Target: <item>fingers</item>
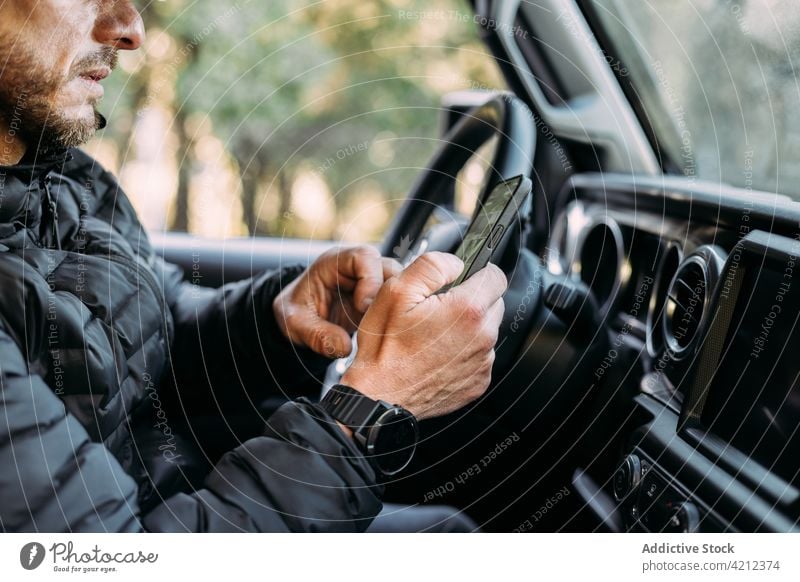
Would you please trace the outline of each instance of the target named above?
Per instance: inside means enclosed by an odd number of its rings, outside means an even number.
[[[507,287],[507,280],[503,271],[493,264],[489,263],[486,267],[477,272],[461,284],[450,289],[446,295],[458,300],[462,300],[485,312],[502,296]]]
[[[374,299],[383,283],[385,266],[384,261],[377,249],[367,246],[362,246],[344,250],[339,252],[338,269],[339,275],[348,278],[355,280],[355,286],[353,290],[353,298],[355,306],[361,313],[365,312]]]
[[[428,252],[419,257],[397,277],[400,285],[413,301],[420,302],[457,278],[464,268],[463,262],[456,256],[448,253],[436,252]]]
[[[467,307],[456,316],[461,318],[469,331],[464,336],[468,338],[469,354],[484,355],[493,350],[498,342],[500,327],[505,311],[505,305],[503,299],[499,299],[482,314]]]
[[[506,312],[506,305],[502,297],[491,306],[486,314],[486,329],[493,330],[496,337],[500,329],[500,324],[503,323],[503,317]]]
[[[315,352],[330,358],[339,358],[347,356],[352,351],[352,344],[350,336],[345,329],[333,323],[329,322],[310,312],[306,312],[296,318],[293,324],[293,332],[300,342]]]
[[[499,329],[505,313],[505,304],[502,298],[500,298],[490,307],[484,320],[483,333],[489,337],[492,348],[497,343],[497,339],[499,335]]]
[[[383,257],[382,260],[383,273],[383,277],[384,281],[392,277],[398,276],[403,270],[401,263],[395,259],[387,257]]]

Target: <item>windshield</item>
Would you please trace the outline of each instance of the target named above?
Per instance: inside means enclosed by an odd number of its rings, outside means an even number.
[[[591,0],[599,22],[613,46],[609,47],[621,60],[644,109],[645,122],[651,124],[663,153],[686,177],[724,182],[748,189],[782,193],[800,200],[800,90],[796,68],[800,66],[800,12],[794,2],[778,0],[642,0]]]

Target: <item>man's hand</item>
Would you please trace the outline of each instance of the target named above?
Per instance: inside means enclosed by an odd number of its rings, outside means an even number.
[[[433,293],[455,280],[463,269],[463,262],[452,254],[433,252],[420,257],[400,274],[387,280],[361,323],[358,333],[358,353],[353,363],[342,378],[342,383],[351,386],[372,398],[403,406],[420,419],[442,415],[458,409],[481,396],[489,385],[499,327],[504,311],[502,296],[507,286],[506,277],[500,269],[491,264],[468,279],[462,284],[438,295]]]
[[[286,337],[296,345],[309,348],[318,353],[332,358],[348,356],[352,348],[350,337],[386,279],[401,271],[401,265],[395,260],[381,257],[376,249],[366,246],[337,249],[325,252],[299,277],[286,287],[273,301],[273,308],[278,325]]]

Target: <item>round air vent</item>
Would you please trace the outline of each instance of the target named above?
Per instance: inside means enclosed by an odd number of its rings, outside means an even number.
[[[679,267],[673,278],[668,291],[663,315],[665,336],[668,347],[677,354],[686,350],[696,338],[700,329],[709,291],[709,283],[704,262],[698,257],[691,257]]]
[[[580,263],[579,271],[581,279],[593,292],[597,301],[601,306],[606,307],[612,303],[616,296],[620,282],[620,277],[624,256],[624,243],[621,231],[618,225],[612,221],[597,223],[587,231],[581,247],[579,259]]]
[[[673,243],[667,247],[659,264],[655,282],[655,286],[649,305],[647,321],[647,345],[651,356],[655,357],[662,352],[664,346],[663,319],[663,313],[667,303],[668,292],[670,291],[670,285],[681,263],[682,257],[681,247],[677,244]]]

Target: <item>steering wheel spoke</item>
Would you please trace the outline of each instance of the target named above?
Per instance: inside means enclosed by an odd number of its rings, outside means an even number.
[[[529,177],[532,170],[536,143],[536,128],[532,114],[526,105],[511,93],[490,93],[486,102],[466,113],[462,117],[442,139],[441,145],[419,177],[394,220],[382,247],[383,255],[398,258],[402,263],[415,248],[419,250],[423,240],[424,230],[432,214],[436,212],[446,213],[449,217],[445,222],[453,219],[453,201],[458,173],[481,146],[496,137],[497,145],[480,198],[482,200],[496,183],[521,174]],[[433,247],[429,240],[427,250],[445,250],[445,247]]]

